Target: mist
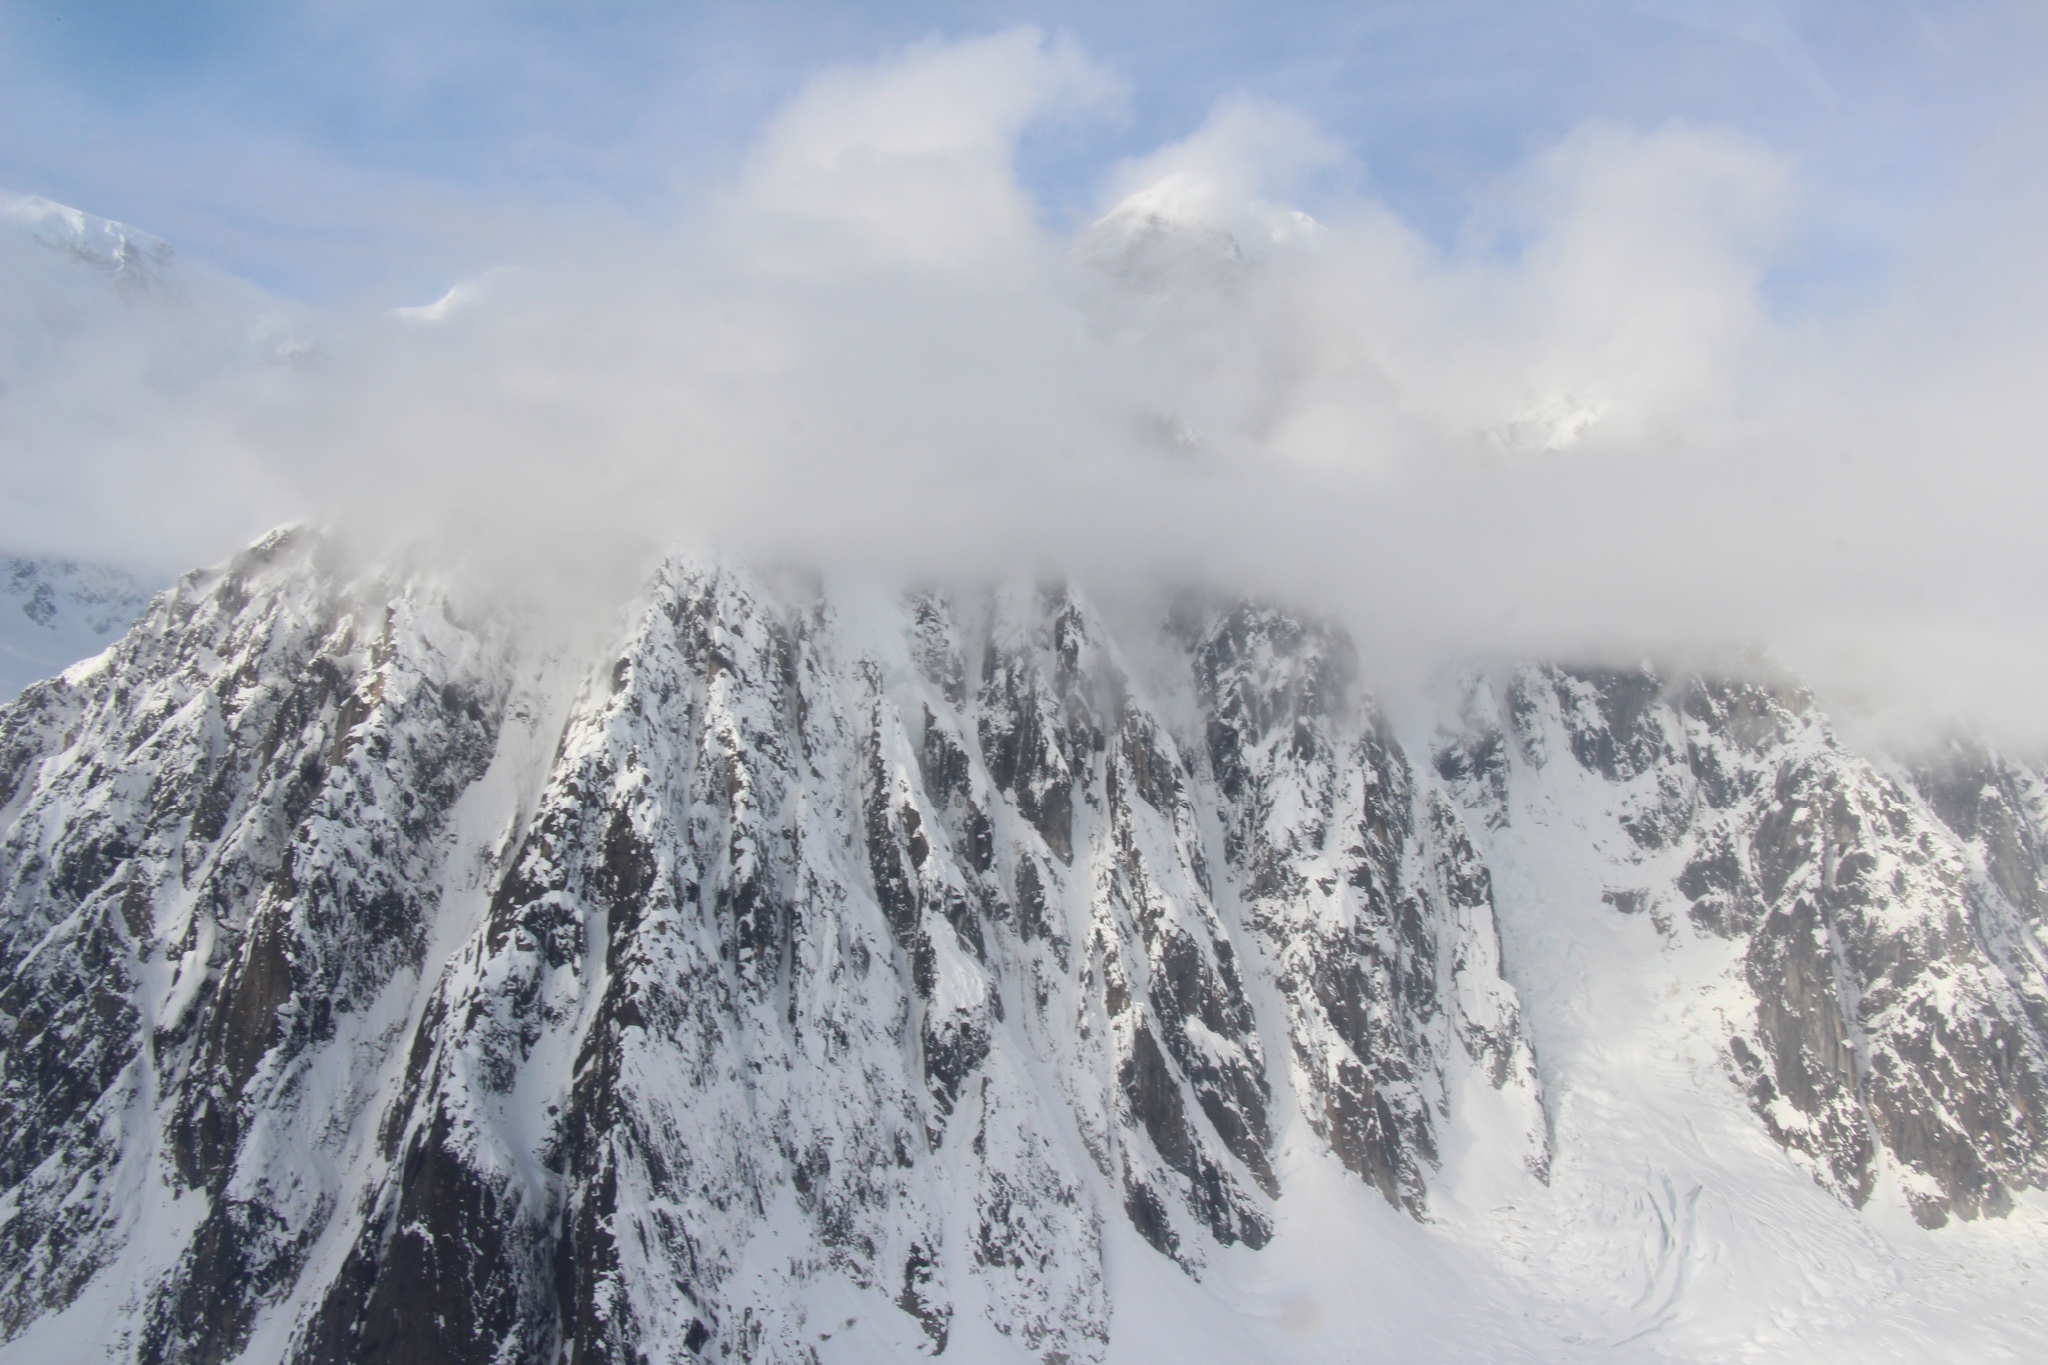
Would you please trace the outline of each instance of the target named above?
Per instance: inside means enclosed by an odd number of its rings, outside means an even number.
[[[1871,725],[1903,730],[1961,723],[2022,747],[2048,743],[2043,375],[2048,375],[2048,141],[2016,116],[1884,264],[1882,287],[1832,310],[1787,306],[1815,190],[1799,158],[1722,124],[1588,120],[1471,190],[1463,226],[1448,240],[1420,229],[1374,192],[1370,159],[1285,103],[1231,95],[1182,138],[1117,164],[1078,231],[1026,186],[1018,149],[1033,131],[1123,118],[1129,83],[1071,39],[1022,27],[821,71],[779,110],[679,227],[610,221],[412,304],[303,308],[233,281],[94,309],[11,308],[13,351],[0,408],[8,544],[183,568],[286,520],[312,519],[372,548],[421,547],[473,578],[608,608],[666,546],[710,543],[746,558],[904,582],[1055,573],[1110,591],[1177,582],[1276,598],[1343,619],[1384,691],[1416,695],[1447,668],[1533,657],[1791,669]]]

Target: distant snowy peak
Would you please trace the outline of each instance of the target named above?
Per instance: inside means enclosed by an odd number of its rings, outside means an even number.
[[[233,275],[181,257],[169,242],[141,230],[40,196],[0,192],[0,368],[0,386],[19,394],[38,377],[85,365],[112,385],[111,366],[140,366],[159,380],[166,374],[189,376],[214,368],[266,364],[303,365],[317,350],[303,309]]]
[[[401,307],[391,310],[391,315],[402,321],[418,324],[441,323],[451,315],[475,304],[483,296],[479,281],[466,281],[454,285],[436,300],[428,304]]]
[[[78,619],[95,632],[112,636],[126,631],[147,604],[152,593],[132,575],[118,568],[66,559],[34,559],[0,555],[0,580],[7,594],[21,598],[21,611],[37,624],[54,630],[61,616]]]
[[[1173,173],[1129,195],[1082,233],[1074,245],[1078,257],[1149,292],[1189,283],[1224,284],[1237,276],[1262,250],[1306,240],[1320,229],[1314,218],[1298,210],[1257,200],[1239,204],[1226,199],[1212,182],[1186,173]]]
[[[75,661],[96,653],[127,631],[148,604],[153,590],[128,572],[115,567],[63,559],[0,555],[0,696],[11,697],[29,683],[53,675]]]
[[[526,273],[517,267],[498,266],[456,283],[430,303],[392,308],[388,316],[403,323],[414,325],[428,325],[444,323],[457,316],[464,315],[501,299],[509,287],[516,287]]]
[[[128,290],[159,291],[175,288],[176,253],[168,242],[123,223],[98,216],[35,195],[17,196],[0,193],[0,220],[11,230]]]

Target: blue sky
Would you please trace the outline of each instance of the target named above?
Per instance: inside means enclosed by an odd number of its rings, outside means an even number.
[[[579,234],[617,214],[651,225],[687,217],[702,194],[728,177],[771,112],[823,66],[864,63],[928,36],[965,37],[1026,21],[1069,34],[1128,85],[1114,116],[1033,129],[1019,151],[1021,174],[1057,226],[1095,211],[1104,173],[1120,159],[1188,134],[1219,97],[1246,91],[1302,109],[1357,153],[1367,191],[1439,241],[1457,234],[1475,190],[1588,117],[1648,128],[1674,119],[1739,130],[1797,163],[1806,200],[1796,247],[1782,254],[1773,293],[1787,306],[1826,308],[1877,288],[1890,261],[1984,159],[2006,155],[2042,111],[2033,87],[2048,66],[2048,7],[2021,3],[1534,0],[1530,3],[1238,4],[1204,0],[1020,4],[639,3],[74,3],[10,0],[0,7],[0,183],[137,223],[274,290],[317,301],[416,294],[530,251],[547,231]]]

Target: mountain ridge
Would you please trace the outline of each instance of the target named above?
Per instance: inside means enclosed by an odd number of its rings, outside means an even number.
[[[1843,750],[1808,696],[1756,684],[1535,665],[1467,680],[1455,722],[1418,741],[1385,721],[1336,627],[1259,603],[1189,603],[1133,646],[1186,672],[1157,691],[1078,591],[1056,582],[906,594],[886,609],[699,552],[666,559],[607,651],[565,646],[398,563],[362,566],[304,527],[179,581],[110,652],[0,709],[0,893],[6,897],[1,1262],[10,1289],[0,1358],[144,1360],[858,1360],[915,1353],[1074,1362],[1144,1358],[1169,1302],[1226,1325],[1205,1350],[1338,1359],[1361,1340],[1432,1359],[1567,1359],[1589,1339],[1647,1361],[1771,1343],[1782,1292],[1731,1307],[1774,1264],[1821,1275],[1795,1322],[1854,1312],[1885,1266],[1926,1305],[1957,1301],[1944,1247],[2008,1290],[2041,1228],[2043,778],[1988,752],[1905,776]],[[1348,1307],[1302,1258],[1323,1245],[1336,1266],[1404,1247],[1480,1304],[1473,1323],[1428,1322],[1368,1285]],[[1798,1234],[1734,1267],[1763,1207]],[[1979,1313],[1977,1341],[2032,1340],[2027,1322]],[[1272,1265],[1320,1288],[1275,1292]]]

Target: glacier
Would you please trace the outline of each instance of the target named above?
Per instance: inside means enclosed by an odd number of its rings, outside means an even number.
[[[1985,1360],[2048,1350],[2030,1283],[2048,1240],[2047,775],[2026,761],[1966,742],[1903,758],[1857,751],[1795,680],[1534,663],[1455,676],[1427,718],[1383,712],[1357,646],[1336,623],[1272,604],[1184,591],[1141,610],[1059,580],[886,587],[684,549],[574,630],[402,555],[367,558],[299,526],[166,589],[119,642],[0,706],[0,1361],[57,1361],[1186,1361]]]

